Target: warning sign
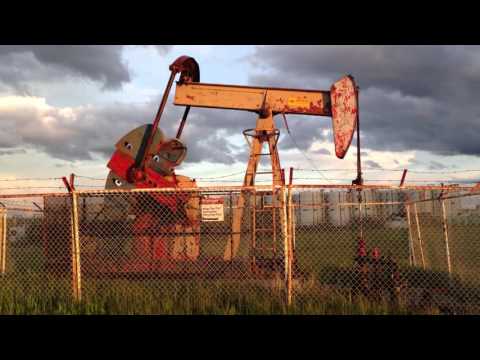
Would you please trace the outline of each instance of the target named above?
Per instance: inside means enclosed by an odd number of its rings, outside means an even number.
[[[204,198],[201,202],[201,209],[202,221],[224,221],[224,203],[223,198]]]
[[[310,106],[310,102],[309,100],[304,98],[293,97],[288,99],[288,106],[291,108],[309,108]]]

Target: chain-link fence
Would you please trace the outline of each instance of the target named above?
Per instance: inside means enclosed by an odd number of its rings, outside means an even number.
[[[465,191],[419,190],[386,189],[354,190],[341,190],[299,186],[292,188],[292,202],[287,205],[294,209],[294,277],[297,281],[294,287],[294,300],[299,307],[316,300],[323,301],[333,295],[343,299],[361,299],[373,303],[420,312],[434,309],[442,313],[480,313],[480,244],[478,238],[480,207],[480,196]]]
[[[123,191],[78,191],[68,194],[5,195],[1,200],[0,217],[0,237],[1,305],[21,299],[45,299],[47,303],[65,301],[90,304],[92,313],[107,303],[119,313],[215,313],[232,305],[244,312],[277,312],[322,313],[324,304],[366,304],[407,312],[436,311],[442,313],[480,313],[480,245],[476,237],[480,232],[480,195],[447,187],[434,190],[387,188],[362,189],[347,187],[294,185],[282,187],[229,187],[182,189],[150,189]]]
[[[70,206],[71,197],[67,194],[45,197],[40,195],[36,196],[9,195],[1,200],[3,217],[1,223],[1,237],[0,256],[1,261],[0,300],[3,313],[15,312],[15,307],[18,301],[33,303],[34,299],[47,297],[65,301],[72,299],[72,290],[71,279],[68,275],[71,269],[71,229],[70,225],[71,217],[69,212],[55,207],[60,203]]]
[[[95,304],[113,300],[120,311],[137,311],[134,307],[150,312],[168,312],[172,306],[184,311],[214,311],[215,304],[236,303],[254,303],[264,307],[282,307],[284,303],[284,247],[286,232],[285,189],[209,189],[106,191],[84,191],[67,194],[51,194],[40,197],[23,197],[21,207],[18,199],[5,199],[8,218],[6,243],[7,266],[1,279],[2,295],[15,299],[19,296],[73,299]]]

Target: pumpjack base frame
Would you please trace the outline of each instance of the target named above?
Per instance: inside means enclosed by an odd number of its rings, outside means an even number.
[[[222,257],[200,257],[196,260],[167,261],[165,260],[148,262],[132,261],[109,263],[96,261],[92,258],[83,258],[82,273],[83,278],[110,279],[128,279],[135,280],[158,279],[183,280],[234,280],[257,279],[271,279],[280,275],[283,279],[284,265],[284,259],[280,257],[274,258],[257,257],[255,266],[253,268],[250,259],[246,257],[236,259],[229,261],[224,261]],[[71,271],[68,261],[64,261],[59,268],[60,262],[50,262],[45,265],[45,269],[54,275],[68,275]]]

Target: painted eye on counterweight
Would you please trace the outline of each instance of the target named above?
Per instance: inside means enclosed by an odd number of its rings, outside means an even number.
[[[154,154],[153,159],[155,162],[159,162],[160,160],[160,159],[159,155],[155,155]]]
[[[125,148],[128,148],[126,149],[131,150],[133,146],[129,142],[125,142],[124,144]]]
[[[121,181],[118,179],[114,179],[114,184],[119,187],[123,185]]]

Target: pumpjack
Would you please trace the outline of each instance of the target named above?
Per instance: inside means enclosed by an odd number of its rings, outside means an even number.
[[[180,139],[189,113],[192,107],[235,110],[255,113],[257,117],[255,128],[245,129],[244,134],[249,143],[250,153],[243,183],[244,188],[253,186],[261,156],[268,156],[271,162],[272,188],[285,184],[278,151],[279,130],[274,123],[275,116],[298,115],[331,117],[334,137],[335,153],[338,158],[344,158],[351,143],[358,117],[358,89],[352,76],[346,75],[332,85],[330,90],[313,90],[200,83],[200,70],[195,58],[182,55],[169,66],[170,75],[157,112],[153,122],[136,128],[124,136],[116,143],[114,152],[107,166],[110,170],[104,188],[120,190],[162,188],[179,189],[196,187],[195,179],[176,174],[175,169],[186,159],[187,147]],[[179,260],[192,263],[201,261],[200,217],[198,209],[201,200],[196,192],[157,192],[144,192],[135,203],[135,217],[132,229],[134,239],[130,258],[123,267],[115,264],[116,271],[129,272],[156,272],[177,266]],[[222,262],[228,264],[238,258],[241,235],[242,220],[247,194],[241,192],[233,212],[231,236],[225,245]],[[174,138],[167,138],[159,126],[169,95],[175,83],[174,105],[184,107],[183,115]],[[133,204],[119,203],[121,196],[112,196],[107,199],[112,209],[127,208]],[[271,198],[281,202],[276,193],[272,190]],[[268,153],[261,153],[265,143],[268,147]],[[262,248],[266,251],[274,251],[275,246]],[[262,249],[258,248],[252,253],[256,254]],[[254,240],[251,246],[256,247]],[[276,212],[273,205],[271,211]]]

